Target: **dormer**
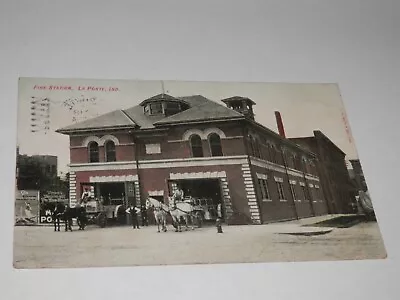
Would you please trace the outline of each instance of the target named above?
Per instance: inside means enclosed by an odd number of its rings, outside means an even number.
[[[187,102],[177,98],[175,98],[167,94],[160,94],[155,96],[154,96],[143,101],[140,104],[143,108],[145,115],[150,116],[163,116],[167,117],[183,111],[190,107]]]
[[[242,114],[246,117],[252,120],[254,120],[254,116],[253,107],[256,103],[250,99],[245,97],[235,96],[233,97],[228,98],[221,100],[221,101],[225,103],[227,107],[236,111]]]

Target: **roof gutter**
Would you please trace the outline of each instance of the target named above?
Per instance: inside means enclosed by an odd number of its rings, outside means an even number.
[[[282,142],[289,146],[295,147],[297,149],[303,151],[303,152],[316,157],[317,155],[314,153],[308,150],[303,148],[289,139],[287,138],[283,138],[282,136],[268,128],[254,121],[252,121],[248,119],[245,120],[247,121],[254,126],[264,130],[271,134]]]
[[[135,129],[135,126],[129,125],[125,126],[118,126],[108,127],[94,128],[74,129],[58,129],[54,131],[57,133],[69,135],[76,133],[92,132],[97,131],[115,130],[128,129]]]

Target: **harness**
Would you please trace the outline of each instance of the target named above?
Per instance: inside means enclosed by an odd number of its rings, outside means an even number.
[[[162,211],[166,213],[168,213],[168,211],[164,209],[163,205],[161,203],[160,206],[156,207],[153,203],[153,207],[157,210]]]
[[[176,201],[174,198],[174,203],[173,207],[168,209],[169,210],[164,209],[164,206],[161,202],[159,206],[157,206],[151,203],[151,204],[154,208],[165,212],[166,213],[176,210],[177,210],[186,214],[190,215],[193,213],[189,211],[185,211],[181,209],[176,206]]]
[[[191,215],[192,217],[193,212],[191,211],[185,211],[181,209],[176,206],[176,204],[175,202],[172,210],[177,210],[184,213],[188,215]]]

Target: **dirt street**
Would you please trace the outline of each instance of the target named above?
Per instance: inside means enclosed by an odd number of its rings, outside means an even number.
[[[19,268],[51,268],[96,267],[173,264],[233,263],[252,262],[302,261],[325,260],[371,259],[384,258],[386,254],[377,223],[364,223],[345,229],[335,228],[328,234],[313,236],[295,236],[277,233],[291,230],[299,226],[289,223],[243,226],[223,226],[224,234],[217,234],[215,227],[201,228],[186,232],[176,233],[170,225],[167,233],[158,233],[156,227],[152,226],[134,230],[130,227],[99,228],[95,227],[88,227],[85,231],[63,232],[54,232],[52,227],[15,227],[14,234],[14,267]]]

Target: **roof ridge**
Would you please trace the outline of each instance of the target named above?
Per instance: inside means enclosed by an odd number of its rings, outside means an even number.
[[[133,119],[126,113],[124,109],[119,109],[119,110],[129,121],[133,123],[133,125],[137,125],[137,124],[134,119]]]
[[[229,118],[244,117],[244,115],[221,104],[217,102],[207,98],[205,96],[199,95],[201,97],[205,99],[206,101],[193,106],[188,109],[173,115],[169,116],[158,121],[153,124],[155,125],[159,125],[165,123],[169,124],[168,123],[169,120],[172,120],[173,123],[177,122],[178,123],[181,121],[174,121],[175,118],[180,115],[184,115],[184,114],[193,112],[195,109],[199,109],[201,107],[206,107],[211,104],[214,105],[218,106],[230,112],[231,113],[235,114],[234,116],[230,116]],[[223,118],[217,118],[220,119],[226,119],[226,117],[221,117]],[[194,97],[192,96],[185,96],[188,97]]]
[[[133,126],[138,125],[134,121],[127,117],[125,113],[120,109],[114,109],[114,110],[80,121],[57,129],[56,132],[61,133],[65,131],[81,130],[85,128],[105,128],[109,126],[112,127],[129,126]],[[106,126],[90,125],[97,122],[96,121],[109,117],[108,122],[110,124]],[[129,119],[122,122],[121,118]]]

